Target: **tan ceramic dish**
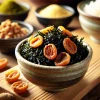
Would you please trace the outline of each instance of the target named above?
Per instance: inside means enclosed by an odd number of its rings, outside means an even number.
[[[87,57],[82,61],[78,63],[71,65],[65,66],[67,67],[57,66],[48,66],[36,64],[33,63],[28,61],[21,56],[18,50],[19,50],[20,45],[25,41],[27,40],[25,39],[22,41],[16,46],[15,53],[19,67],[20,67],[21,71],[25,77],[27,79],[32,82],[32,83],[37,85],[44,90],[54,92],[61,91],[69,87],[70,86],[74,85],[76,83],[80,80],[81,80],[83,76],[84,76],[87,71],[89,64],[90,61],[92,56],[92,50],[90,46],[86,43],[84,41],[84,45],[88,45],[87,46],[89,53]]]

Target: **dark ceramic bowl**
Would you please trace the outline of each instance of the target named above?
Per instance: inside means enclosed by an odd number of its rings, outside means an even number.
[[[59,26],[60,25],[65,26],[69,24],[72,20],[73,16],[74,18],[75,11],[72,7],[64,5],[59,5],[61,6],[67,10],[68,10],[73,13],[72,14],[72,15],[67,17],[61,18],[50,18],[42,17],[38,12],[47,6],[43,6],[36,9],[35,14],[37,18],[41,25],[42,24],[44,26],[54,25],[55,26]]]
[[[25,27],[28,31],[28,34],[23,37],[19,38],[3,39],[0,39],[0,52],[5,53],[9,53],[14,52],[16,45],[22,40],[30,36],[31,35],[32,35],[34,29],[33,26],[32,26],[29,24],[25,22],[15,20],[17,21],[14,22],[17,22],[21,27]]]
[[[0,22],[5,21],[7,19],[13,20],[17,20],[24,21],[27,17],[30,10],[30,5],[26,3],[22,2],[18,2],[19,5],[26,7],[27,10],[21,13],[17,14],[0,14]]]

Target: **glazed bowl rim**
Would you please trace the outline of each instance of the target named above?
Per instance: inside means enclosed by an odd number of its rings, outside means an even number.
[[[27,37],[33,33],[34,29],[34,27],[30,24],[26,22],[17,20],[12,20],[10,21],[17,22],[19,24],[26,26],[29,32],[28,33],[28,34],[23,37],[17,38],[4,39],[0,38],[0,42],[2,40],[3,41],[7,41],[20,40],[21,38],[21,40]]]
[[[22,1],[18,2],[20,1],[16,1],[18,4],[26,8],[26,10],[20,13],[16,14],[6,14],[0,13],[0,16],[17,16],[21,15],[30,11],[31,7],[28,3],[24,2],[20,2]]]
[[[84,0],[86,1],[82,1],[77,5],[77,9],[79,13],[80,14],[81,14],[87,17],[96,19],[100,20],[100,17],[94,16],[89,14],[82,10],[84,9],[80,7],[82,7],[82,5],[85,5],[89,3],[90,2],[92,1],[90,0]],[[93,1],[95,0],[91,0]]]
[[[73,7],[67,5],[60,5],[61,6],[68,10],[73,14],[69,16],[63,17],[62,18],[47,18],[47,17],[43,17],[37,12],[46,7],[49,5],[41,6],[36,9],[34,13],[38,18],[42,18],[42,19],[48,19],[48,20],[61,20],[61,19],[66,19],[66,18],[69,18],[75,15],[75,11]],[[59,4],[58,4],[59,5]]]
[[[56,69],[61,70],[59,69],[73,68],[75,66],[79,66],[79,63],[81,66],[81,64],[89,62],[92,57],[92,53],[93,53],[92,49],[88,43],[84,42],[83,41],[83,45],[87,45],[88,50],[89,52],[86,58],[79,62],[71,65],[66,66],[68,67],[58,66],[51,66],[41,65],[30,62],[22,57],[19,52],[18,50],[21,44],[29,38],[27,38],[23,40],[18,43],[15,49],[15,54],[16,58],[21,60],[22,62],[26,63],[30,66],[39,68],[50,69]]]

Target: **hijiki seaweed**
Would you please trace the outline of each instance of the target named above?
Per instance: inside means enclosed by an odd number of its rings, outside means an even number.
[[[54,28],[54,29],[50,31],[49,30],[47,34],[44,34],[41,32],[39,30],[35,36],[41,35],[43,37],[43,41],[42,45],[37,48],[32,48],[27,40],[23,43],[20,46],[19,51],[22,57],[31,62],[42,65],[46,65],[53,66],[55,65],[53,60],[50,60],[45,57],[43,53],[43,49],[45,46],[46,45],[51,43],[55,45],[57,49],[57,53],[59,54],[61,52],[66,52],[65,48],[63,46],[63,39],[67,37],[69,38],[67,34],[65,35],[62,34],[62,31],[58,30],[60,29]],[[81,61],[86,58],[88,54],[88,50],[86,45],[83,45],[83,39],[85,38],[78,39],[78,36],[74,36],[74,34],[71,38],[70,36],[70,40],[74,42],[76,44],[77,48],[77,52],[74,54],[70,54],[71,58],[70,63],[68,65],[74,64]]]

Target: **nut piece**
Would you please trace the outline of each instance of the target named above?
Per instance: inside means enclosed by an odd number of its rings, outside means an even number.
[[[23,37],[28,34],[28,32],[27,28],[21,27],[17,22],[13,22],[10,20],[6,20],[2,22],[0,26],[0,38],[7,39],[14,38],[18,38]]]
[[[16,81],[18,82],[14,82],[11,86],[13,90],[17,93],[23,93],[27,91],[28,86],[27,82],[21,81]]]
[[[50,60],[54,60],[56,58],[57,54],[57,49],[55,45],[53,44],[49,44],[45,46],[43,52],[44,52],[44,56],[48,59]]]
[[[73,35],[70,31],[66,29],[62,26],[59,26],[58,28],[61,32],[62,30],[62,32],[65,36],[67,33],[68,37],[72,37]]]
[[[42,46],[43,41],[43,37],[39,35],[40,36],[35,37],[31,39],[29,39],[30,43],[30,46],[34,48],[36,48],[40,46],[41,44]]]
[[[65,52],[61,52],[56,58],[55,61],[55,65],[58,66],[65,66],[70,63],[70,55],[69,54]]]
[[[71,42],[70,38],[65,38],[63,41],[63,45],[66,51],[70,54],[75,54],[77,52],[77,48],[76,44],[72,41]]]

